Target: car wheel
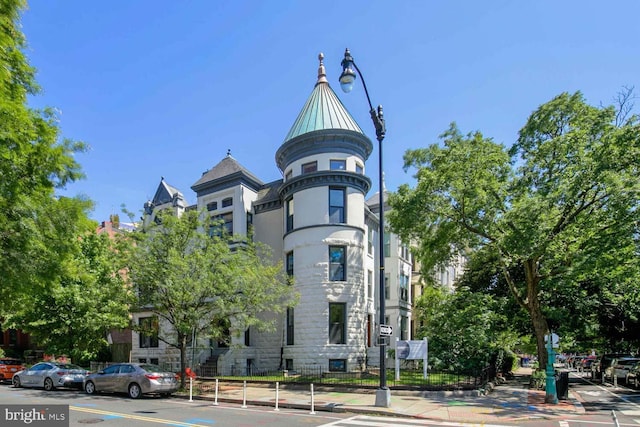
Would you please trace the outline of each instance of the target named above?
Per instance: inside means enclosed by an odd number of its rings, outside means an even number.
[[[129,386],[128,391],[129,397],[133,399],[136,399],[140,397],[142,393],[141,394],[141,389],[139,385],[135,383],[133,383]]]
[[[52,379],[50,378],[45,378],[44,383],[44,389],[47,391],[51,391],[54,389],[54,385]]]
[[[22,387],[21,386],[21,382],[19,377],[18,376],[14,376],[12,380],[12,383],[13,387],[18,388]]]
[[[86,383],[84,388],[86,393],[92,395],[90,394],[95,394],[96,392],[95,384],[91,381],[90,381]]]

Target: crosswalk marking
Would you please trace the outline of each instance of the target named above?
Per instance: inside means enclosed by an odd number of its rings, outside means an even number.
[[[482,424],[474,423],[466,423],[420,419],[408,418],[399,418],[383,416],[373,416],[359,415],[349,418],[340,420],[319,426],[317,427],[354,427],[358,426],[373,427],[405,427],[428,426],[463,427],[470,427],[482,425],[484,427],[511,427],[503,425],[495,425],[483,423]]]

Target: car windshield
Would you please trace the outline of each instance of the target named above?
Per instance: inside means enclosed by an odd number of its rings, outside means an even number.
[[[0,365],[20,365],[22,364],[21,361],[13,359],[3,359],[5,360],[0,360]]]

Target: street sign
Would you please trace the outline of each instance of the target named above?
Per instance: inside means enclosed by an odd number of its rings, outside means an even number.
[[[380,325],[380,335],[383,336],[391,336],[392,334],[392,326],[390,325]]]
[[[553,333],[551,335],[552,339],[551,343],[553,348],[558,348],[559,346],[559,337],[557,334]],[[547,335],[544,336],[544,339],[545,343],[548,343],[549,337],[548,333]]]

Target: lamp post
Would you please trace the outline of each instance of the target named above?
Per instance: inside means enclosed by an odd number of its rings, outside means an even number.
[[[382,106],[380,105],[375,109],[372,105],[365,81],[358,67],[354,61],[348,48],[345,51],[344,58],[341,63],[343,70],[339,80],[342,89],[345,93],[349,93],[353,87],[357,72],[362,82],[370,110],[370,114],[376,131],[376,136],[379,146],[379,261],[379,325],[385,324],[385,270],[384,247],[384,217],[383,164],[382,143],[386,132]],[[376,399],[375,406],[382,407],[390,407],[390,391],[386,384],[386,365],[385,361],[386,351],[386,342],[380,340],[380,386],[376,393]]]
[[[554,344],[553,339],[554,334],[550,328],[547,343],[547,363],[545,369],[546,378],[545,389],[545,403],[556,404],[558,403],[557,390],[556,384],[554,363],[555,357],[555,353],[553,349]]]

